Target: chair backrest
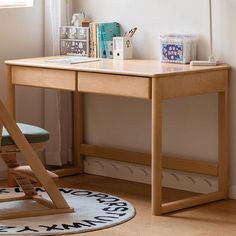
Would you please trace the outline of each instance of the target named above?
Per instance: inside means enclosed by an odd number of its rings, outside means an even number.
[[[21,132],[12,116],[10,114],[4,105],[1,99],[0,100],[0,147],[1,149],[2,138],[3,126],[4,126],[15,142],[16,144],[16,140],[14,140],[18,138],[14,137],[13,138],[15,132],[17,131],[18,135],[24,138],[24,137],[21,133]]]

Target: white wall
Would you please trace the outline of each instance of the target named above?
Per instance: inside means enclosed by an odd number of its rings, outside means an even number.
[[[36,57],[42,56],[44,51],[43,14],[44,14],[43,1],[41,0],[35,0],[35,6],[31,8],[0,9],[0,27],[1,31],[0,46],[0,73],[1,77],[0,84],[0,97],[5,100],[6,94],[6,87],[4,71],[4,61],[6,60],[19,58]],[[38,124],[42,124],[42,91],[39,89],[17,88],[17,119],[24,121]]]
[[[199,42],[198,55],[199,59],[207,59],[208,53],[208,0],[167,0],[98,0],[74,0],[75,13],[80,10],[84,10],[93,21],[116,21],[121,23],[124,31],[137,26],[138,30],[134,37],[135,51],[135,57],[140,58],[159,58],[159,45],[158,40],[159,34],[172,32],[187,33],[195,33],[199,35]],[[164,151],[170,153],[181,154],[187,157],[209,160],[216,160],[217,154],[217,99],[215,95],[187,98],[165,101],[164,106]],[[140,100],[92,95],[86,96],[86,103],[90,108],[86,108],[86,114],[88,121],[86,127],[86,140],[96,144],[100,144],[115,145],[121,147],[130,147],[136,150],[150,150],[150,102]],[[231,186],[236,185],[236,146],[234,142],[236,134],[236,107],[234,104],[236,93],[236,83],[233,78],[236,78],[236,29],[233,24],[236,20],[236,0],[213,0],[214,20],[214,51],[216,56],[222,60],[232,65],[230,88],[230,146]]]
[[[44,30],[43,26],[44,22],[43,18],[44,12],[44,1],[40,0],[35,0],[35,7],[29,8],[5,9],[0,9],[0,31],[1,29],[0,38],[0,98],[5,101],[6,97],[6,86],[4,70],[4,61],[10,59],[34,57],[38,57],[43,55],[44,47]],[[43,125],[43,102],[42,104],[43,94],[42,90],[33,88],[19,88],[18,86],[16,95],[17,107],[17,120],[38,125]]]

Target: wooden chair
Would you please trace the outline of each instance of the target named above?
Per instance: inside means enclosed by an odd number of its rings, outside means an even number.
[[[16,123],[0,100],[0,154],[8,167],[9,171],[23,191],[23,193],[9,194],[0,194],[0,220],[5,219],[17,218],[65,213],[73,212],[58,189],[52,178],[57,178],[57,175],[51,172],[46,170],[42,163],[33,149],[43,149],[49,138],[49,133],[46,131],[38,127],[22,124],[16,124]],[[1,214],[1,202],[6,202],[24,200],[29,200],[29,199],[33,200],[46,207],[39,210],[29,211],[22,210],[14,212]],[[38,181],[47,193],[51,200],[48,200],[40,196],[36,191],[32,183]],[[28,164],[27,166],[20,166],[17,162],[15,156],[15,152],[21,152]]]

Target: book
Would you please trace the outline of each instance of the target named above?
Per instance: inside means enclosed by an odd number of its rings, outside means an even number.
[[[106,58],[106,54],[104,42],[102,36],[102,31],[101,24],[98,24],[97,35],[98,39],[97,37],[98,42],[98,46],[99,58]]]
[[[90,23],[90,57],[101,58],[113,58],[113,37],[119,37],[121,34],[121,32],[119,23],[115,22],[110,22],[106,23],[100,22],[94,22]]]
[[[89,45],[89,56],[91,57],[95,57],[94,52],[94,46],[93,31],[93,23],[90,23],[89,26],[89,38],[90,36]]]
[[[93,37],[94,45],[93,43],[94,47],[94,57],[98,57],[98,50],[97,35],[97,31],[98,23],[94,22],[93,25]]]
[[[98,23],[98,35],[97,33],[98,41],[99,57],[102,58],[113,58],[113,37],[117,37],[121,36],[120,24],[116,22],[109,22],[107,23]]]

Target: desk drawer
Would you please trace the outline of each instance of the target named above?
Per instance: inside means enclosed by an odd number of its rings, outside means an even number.
[[[75,91],[76,89],[76,72],[72,71],[61,70],[49,69],[37,68],[27,67],[17,66],[13,66],[12,69],[12,83],[14,84],[27,86],[31,86],[48,88],[52,88]]]
[[[78,90],[81,92],[87,92],[103,94],[112,95],[132,97],[138,98],[151,99],[151,79],[146,77],[127,76],[119,75],[115,75],[96,73],[78,72]]]

